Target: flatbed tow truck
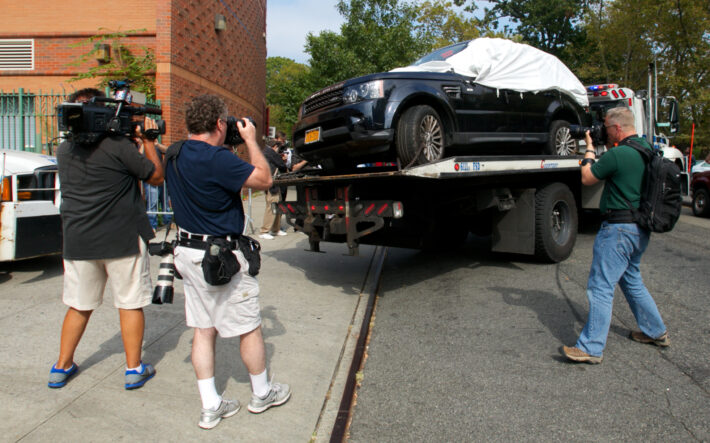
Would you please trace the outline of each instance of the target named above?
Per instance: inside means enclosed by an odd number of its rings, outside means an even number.
[[[395,167],[365,168],[356,174],[330,175],[317,168],[278,176],[275,184],[296,187],[296,199],[275,204],[291,226],[309,236],[310,251],[320,251],[320,241],[346,243],[351,255],[357,255],[359,244],[365,244],[427,249],[445,249],[462,243],[469,233],[490,237],[492,251],[534,255],[543,261],[558,262],[567,259],[575,244],[580,210],[598,208],[602,185],[587,187],[581,186],[580,165],[581,157],[532,155],[528,156],[463,156],[447,158],[433,163],[399,170]]]

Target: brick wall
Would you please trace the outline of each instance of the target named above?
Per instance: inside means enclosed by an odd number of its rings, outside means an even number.
[[[157,92],[163,106],[164,114],[170,125],[168,140],[176,140],[185,137],[184,115],[183,111],[187,102],[196,95],[207,93],[220,95],[225,99],[231,114],[240,117],[250,115],[257,123],[260,133],[264,126],[266,58],[265,25],[266,0],[157,0],[157,47],[156,52],[158,65]],[[214,28],[215,13],[226,17],[227,30],[217,32]]]
[[[0,89],[7,90],[20,88],[70,91],[97,84],[91,80],[72,83],[66,81],[82,68],[69,67],[65,64],[88,49],[70,48],[70,44],[98,33],[100,27],[116,30],[145,29],[141,36],[131,38],[129,45],[144,45],[154,49],[157,63],[156,84],[157,99],[161,101],[168,130],[165,142],[185,138],[183,107],[195,94],[210,93],[220,95],[227,103],[231,114],[240,117],[249,115],[257,122],[259,133],[264,131],[266,42],[265,33],[266,0],[123,0],[119,3],[106,0],[64,0],[60,3],[43,0],[25,0],[21,2],[3,2],[0,18],[0,38],[35,38],[35,71],[0,71]],[[226,16],[227,30],[217,32],[213,27],[216,13]]]

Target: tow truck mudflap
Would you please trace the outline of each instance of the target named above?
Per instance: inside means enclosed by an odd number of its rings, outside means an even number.
[[[272,204],[272,209],[284,214],[289,225],[293,226],[295,231],[302,231],[309,236],[310,250],[314,252],[320,252],[319,243],[323,241],[346,242],[349,250],[349,255],[358,255],[359,250],[359,239],[383,228],[387,219],[397,219],[403,217],[403,206],[401,202],[390,200],[369,200],[351,199],[351,185],[336,188],[336,198],[331,200],[322,200],[318,198],[318,189],[314,187],[305,188],[305,202],[286,201]]]

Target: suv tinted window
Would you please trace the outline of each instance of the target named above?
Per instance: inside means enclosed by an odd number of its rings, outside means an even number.
[[[425,63],[433,61],[443,61],[447,59],[453,55],[463,50],[467,46],[469,42],[462,42],[449,46],[439,49],[431,53],[426,55],[413,63],[412,66],[416,66]]]

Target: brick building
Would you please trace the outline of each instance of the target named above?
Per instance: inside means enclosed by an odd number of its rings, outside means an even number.
[[[92,78],[69,83],[70,78],[98,64],[99,60],[90,60],[81,67],[67,65],[91,48],[70,46],[102,32],[141,30],[123,39],[123,43],[132,48],[147,47],[154,51],[156,62],[155,78],[157,98],[161,103],[169,131],[163,141],[169,142],[184,138],[186,133],[183,114],[184,105],[193,96],[204,93],[216,94],[224,98],[233,116],[252,116],[261,130],[265,127],[266,0],[124,0],[120,2],[105,0],[63,0],[57,3],[43,0],[4,1],[0,18],[0,90],[24,89],[31,91],[39,90],[69,93],[78,89],[97,85],[98,81]]]

